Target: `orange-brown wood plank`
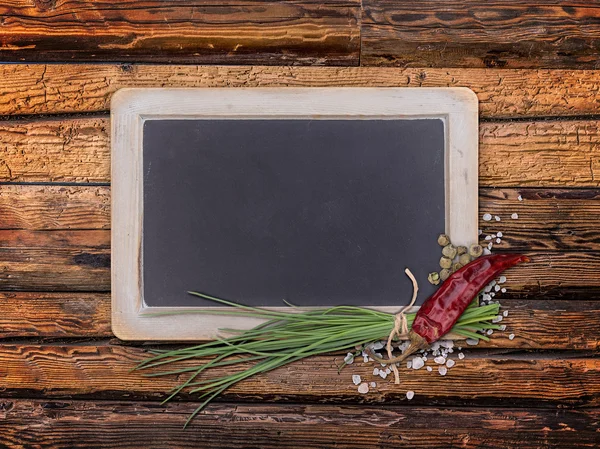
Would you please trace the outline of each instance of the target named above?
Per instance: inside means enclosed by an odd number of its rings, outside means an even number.
[[[487,447],[502,448],[538,449],[542,447],[596,447],[599,440],[597,429],[600,424],[600,411],[596,409],[566,410],[489,408],[483,409],[425,407],[324,405],[214,404],[198,415],[185,432],[180,428],[198,403],[175,403],[163,406],[150,402],[133,402],[5,399],[0,401],[0,445],[8,449],[17,449],[30,444],[44,449],[73,448],[99,449],[104,448],[198,448],[237,449],[241,447],[310,449],[337,448],[379,448],[383,449],[460,447],[466,449]]]
[[[530,0],[516,3],[509,0],[451,0],[442,2],[431,0],[418,0],[410,2],[399,2],[392,0],[364,0],[361,33],[361,65],[394,65],[406,67],[443,67],[552,68],[593,69],[598,68],[597,54],[600,47],[600,6],[596,1],[584,2],[565,2],[558,0]]]
[[[40,338],[51,337],[107,337],[112,335],[110,321],[110,294],[96,293],[72,293],[2,292],[0,296],[0,338],[36,337]]]
[[[103,0],[39,1],[12,0],[4,2],[0,8],[3,35],[0,45],[0,58],[4,61],[110,61],[264,64],[289,65],[293,64],[340,65],[358,65],[360,45],[360,4],[357,0],[305,1],[266,1],[254,0],[226,1],[196,1],[176,2],[165,0],[125,1],[111,2]]]
[[[437,366],[431,359],[427,363],[435,367],[434,371],[415,370],[404,367],[400,369],[401,385],[394,385],[392,375],[385,380],[372,374],[375,364],[357,361],[338,375],[338,367],[344,355],[329,355],[312,357],[248,379],[234,386],[222,396],[226,400],[324,402],[407,403],[405,393],[410,390],[416,392],[411,404],[424,405],[492,405],[554,407],[558,405],[594,407],[600,405],[600,359],[579,357],[575,354],[558,356],[538,354],[510,355],[485,355],[470,351],[465,359],[459,361],[442,377],[437,371]],[[30,345],[6,343],[0,345],[0,364],[3,368],[0,385],[4,397],[41,397],[52,398],[69,397],[107,399],[164,399],[165,393],[186,380],[187,376],[145,377],[139,372],[129,372],[139,360],[147,356],[141,348],[107,345]],[[365,381],[378,383],[367,395],[360,394],[352,381],[352,374],[359,374]],[[225,366],[208,373],[209,377],[233,372],[234,368]],[[186,393],[181,397],[194,400],[194,396]],[[189,362],[178,367],[190,366]]]
[[[600,71],[544,70],[529,70],[521,69],[499,70],[492,69],[384,68],[354,67],[345,68],[325,67],[253,67],[249,66],[217,67],[159,65],[42,64],[36,65],[6,64],[0,66],[0,115],[33,114],[108,111],[111,94],[121,87],[250,87],[361,86],[444,87],[463,86],[471,88],[479,97],[481,117],[497,117],[574,116],[597,114],[600,109]]]
[[[479,180],[480,186],[495,187],[531,186],[538,187],[600,187],[600,140],[598,120],[581,120],[547,121],[540,120],[521,122],[481,122],[480,127]],[[0,122],[0,182],[110,182],[110,122],[106,116],[98,117],[24,120]]]
[[[535,299],[523,300],[502,299],[502,309],[510,313],[502,321],[507,327],[505,332],[497,332],[489,342],[481,341],[477,348],[489,348],[571,350],[598,350],[600,346],[597,336],[600,332],[600,301],[551,301]],[[39,337],[112,337],[110,326],[110,294],[102,293],[2,292],[0,296],[0,338]],[[505,338],[513,332],[517,337],[512,340]]]

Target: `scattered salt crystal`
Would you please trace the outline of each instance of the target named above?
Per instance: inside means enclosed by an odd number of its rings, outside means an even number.
[[[440,342],[438,341],[436,341],[432,344],[431,349],[432,351],[436,351],[439,350],[440,346]]]
[[[378,341],[372,344],[371,347],[374,351],[377,351],[383,348],[384,346],[384,344]]]
[[[446,367],[448,368],[452,368],[455,364],[455,361],[451,359],[448,359],[446,363]]]
[[[361,377],[362,376],[354,374],[356,375],[352,375],[352,380],[355,385],[357,385],[361,383]]]
[[[367,394],[369,391],[369,385],[365,382],[366,383],[361,383],[358,387],[358,392],[361,394]]]
[[[492,219],[492,215],[488,213],[487,213],[485,214],[484,214],[482,218],[483,218],[484,221],[490,221]]]
[[[513,213],[511,216],[511,219],[517,219],[519,218],[517,213]]]
[[[385,372],[388,376],[391,372],[391,369],[390,368],[386,368]]]
[[[506,276],[503,275],[502,277],[501,275],[498,281],[499,284],[502,284],[506,282],[507,280]]]
[[[500,285],[495,285],[494,288],[495,292],[501,291],[499,290],[501,289]]]
[[[492,287],[492,286],[493,285],[489,284],[484,288],[484,292],[486,292],[486,293],[491,291]]]
[[[501,292],[504,293],[506,293],[507,289],[505,288],[501,288]]]
[[[494,297],[496,293],[495,292],[491,292],[489,293],[490,297]]]
[[[363,361],[364,363],[368,363],[369,359],[370,358],[366,355],[363,356]]]
[[[487,249],[490,250],[491,250],[493,246],[492,242],[490,242],[489,244],[488,242]]]
[[[516,337],[515,336],[514,334],[510,334],[508,338],[510,339],[508,340],[512,340]]]
[[[441,344],[446,348],[450,349],[454,347],[454,342],[451,340],[443,340]]]
[[[354,355],[352,353],[348,353],[344,359],[344,363],[348,365],[353,363],[354,359]]]
[[[509,313],[507,310],[503,312],[503,316],[506,317],[508,317]]]
[[[466,341],[467,344],[473,346],[473,345],[477,345],[479,343],[479,339],[469,338],[467,338]]]
[[[518,201],[523,201],[523,199],[521,195],[517,195],[519,196],[517,197]]]
[[[445,357],[439,356],[434,359],[434,361],[435,363],[440,364],[444,364],[446,361]]]
[[[501,331],[505,331],[507,327],[506,325],[501,325],[500,328]]]
[[[486,241],[488,241],[492,240],[492,236],[491,235],[487,235],[485,238]]]
[[[493,330],[492,329],[488,329],[490,330],[486,330],[488,331],[486,332],[488,336],[492,335],[493,334]]]
[[[448,353],[453,353],[454,351],[453,347],[452,349],[451,347],[449,350],[448,348]]]
[[[458,358],[461,360],[465,358],[465,356],[462,352],[458,354]]]
[[[408,369],[412,368],[412,361],[408,360],[410,361],[407,361],[407,367]]]
[[[499,238],[503,237],[503,233],[499,231],[497,234],[497,237],[501,237]]]
[[[370,386],[371,388],[375,388],[376,386],[376,382],[370,382]]]
[[[428,372],[431,372],[432,371],[432,367],[431,366],[427,366],[426,368]]]
[[[482,235],[482,231],[480,228],[478,231],[478,235]]]
[[[501,221],[501,218],[500,217],[496,215],[495,217],[494,217],[496,221]]]
[[[494,280],[493,279],[490,283],[490,284],[492,287],[496,285],[496,281]]]
[[[496,241],[497,244],[500,244],[501,243],[501,239],[499,238],[497,238]]]
[[[424,362],[422,358],[418,357],[412,359],[412,368],[416,370],[421,368],[424,366]]]
[[[492,234],[491,237],[493,239],[497,237],[497,235],[496,234]]]
[[[425,363],[428,359],[426,356],[423,356],[422,359]]]
[[[406,397],[409,401],[410,400],[414,397],[414,391],[407,391],[406,393]]]
[[[440,375],[445,376],[447,374],[447,370],[446,366],[440,366],[439,368],[438,366],[438,370],[440,374]]]
[[[373,371],[373,375],[377,376],[378,374],[379,376],[379,370],[378,368],[374,368]]]
[[[462,351],[462,347],[458,346],[460,347],[456,348],[460,351],[461,349]]]
[[[483,255],[490,255],[491,253],[490,249],[486,248],[484,248],[483,251]]]
[[[386,371],[380,370],[379,375],[382,379],[385,379],[387,377],[388,373]]]
[[[492,323],[498,323],[501,319],[502,318],[501,315],[499,315],[492,319]]]

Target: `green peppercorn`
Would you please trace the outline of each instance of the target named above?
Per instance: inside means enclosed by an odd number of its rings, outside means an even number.
[[[443,247],[444,247],[450,244],[450,240],[448,236],[445,234],[441,234],[438,238],[438,244]]]
[[[476,258],[482,255],[483,254],[483,250],[482,246],[477,244],[474,244],[470,246],[469,253],[473,258]]]
[[[471,262],[471,258],[469,254],[464,254],[460,255],[458,260],[460,264],[464,265],[462,266],[466,265]]]
[[[457,271],[463,267],[463,265],[461,263],[457,262],[452,265],[452,270],[453,272]]]
[[[457,249],[457,254],[460,256],[467,253],[468,251],[467,247],[463,246],[458,246]]]
[[[445,281],[450,276],[451,272],[449,269],[442,269],[439,274],[442,281]]]
[[[446,257],[453,259],[455,258],[457,254],[457,250],[453,245],[449,244],[442,249],[442,254]]]
[[[452,259],[445,257],[441,257],[439,263],[441,268],[443,268],[450,269],[452,265]]]
[[[438,285],[440,282],[440,277],[438,273],[436,272],[430,272],[428,276],[428,280],[430,283],[434,285]]]

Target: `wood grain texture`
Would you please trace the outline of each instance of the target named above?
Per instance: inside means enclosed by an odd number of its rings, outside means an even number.
[[[0,191],[0,229],[56,230],[65,229],[110,229],[110,196],[109,188],[101,186],[92,186],[18,185],[3,185]]]
[[[355,0],[334,0],[319,4],[313,1],[275,1],[245,0],[237,2],[196,1],[176,2],[161,0],[110,2],[99,0],[64,0],[36,1],[12,0],[3,3],[0,13],[3,32],[0,55],[4,61],[122,61],[153,62],[267,64],[358,65],[360,45],[360,4]]]
[[[0,338],[41,337],[111,337],[110,312],[110,294],[64,293],[34,293],[30,292],[18,293],[5,292],[0,294]]]
[[[89,65],[66,64],[34,65],[11,64],[0,66],[0,115],[13,115],[108,111],[111,93],[122,87],[203,87],[328,86],[469,87],[479,96],[481,116],[485,118],[502,117],[577,116],[597,113],[600,108],[600,71],[534,70],[454,69],[430,69],[303,67],[214,67],[158,65]]]
[[[338,375],[338,367],[345,355],[331,355],[312,357],[248,379],[234,386],[222,396],[223,400],[238,400],[286,402],[315,402],[406,403],[405,393],[409,390],[416,392],[411,404],[422,405],[475,405],[555,407],[559,404],[564,407],[580,406],[595,407],[600,403],[600,359],[569,356],[556,357],[532,354],[514,355],[481,355],[469,351],[465,360],[458,360],[445,377],[436,371],[401,369],[402,384],[394,385],[392,376],[385,381],[372,374],[374,365],[356,362]],[[141,358],[147,357],[141,348],[107,345],[28,345],[7,343],[0,345],[0,363],[3,369],[0,385],[4,397],[59,398],[63,397],[109,399],[163,399],[166,392],[185,380],[186,376],[144,377],[138,372],[129,372]],[[367,381],[377,381],[377,387],[367,395],[360,395],[352,381],[352,374],[357,374]],[[230,366],[214,369],[214,376],[232,371]],[[195,399],[185,392],[181,399]]]
[[[495,248],[499,250],[529,251],[534,250],[579,251],[600,251],[600,189],[548,189],[522,188],[520,189],[479,189],[479,206],[480,228],[483,232],[480,238],[481,245],[487,245],[486,236],[502,232],[502,241],[499,245],[492,239]],[[487,212],[495,218],[485,222],[482,217]],[[511,219],[513,213],[518,214],[518,219]],[[494,220],[497,215],[502,221]]]
[[[503,68],[552,68],[593,69],[598,68],[597,54],[600,47],[600,6],[597,1],[585,2],[569,2],[537,0],[515,3],[508,0],[496,0],[489,2],[478,0],[454,0],[441,3],[433,0],[422,0],[406,3],[389,0],[365,0],[363,4],[361,65],[394,65],[406,67],[480,67]]]
[[[600,341],[596,338],[600,331],[600,301],[524,300],[502,299],[502,310],[507,310],[510,314],[501,321],[507,326],[506,333],[499,333],[488,342],[481,342],[476,348],[535,349],[556,350],[600,350]],[[104,293],[0,292],[0,338],[41,337],[112,337],[110,326],[110,294]],[[513,340],[506,339],[506,334],[514,333],[518,336]]]
[[[484,447],[534,449],[545,447],[597,447],[598,437],[596,430],[600,420],[599,409],[563,410],[529,409],[525,410],[501,408],[485,409],[381,406],[235,404],[214,404],[201,413],[184,432],[180,427],[197,404],[191,403],[175,403],[164,406],[149,402],[101,402],[4,399],[0,403],[0,445],[8,449],[21,448],[25,445],[34,445],[40,449],[75,448],[183,448],[304,448],[308,449],[339,448],[442,448],[459,447],[469,449]]]
[[[519,122],[480,122],[479,161],[479,185],[486,187],[504,187],[521,186],[544,187],[600,187],[600,120],[542,121]],[[90,182],[105,183],[110,182],[110,121],[106,116],[85,118],[41,119],[0,122],[0,182]]]

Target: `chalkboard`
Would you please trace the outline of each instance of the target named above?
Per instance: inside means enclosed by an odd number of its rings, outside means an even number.
[[[281,306],[283,298],[299,306],[368,305],[399,305],[411,297],[412,285],[403,268],[411,267],[421,287],[420,301],[433,292],[433,286],[427,282],[428,272],[438,270],[440,251],[436,237],[445,231],[444,158],[444,122],[439,119],[398,120],[147,120],[143,132],[144,196],[143,282],[145,303],[151,307],[216,305],[185,293],[194,290],[256,306]]]
[[[426,280],[429,272],[439,270],[440,249],[436,236],[445,231],[456,244],[469,244],[477,241],[477,99],[469,89],[331,88],[167,89],[121,89],[111,99],[112,303],[112,329],[119,338],[134,340],[195,340],[215,337],[219,328],[249,328],[261,322],[255,318],[207,315],[206,311],[219,305],[187,294],[191,290],[254,306],[285,308],[284,299],[300,307],[355,305],[393,312],[410,300],[413,285],[403,272],[408,266],[419,282],[418,305],[436,289]]]

